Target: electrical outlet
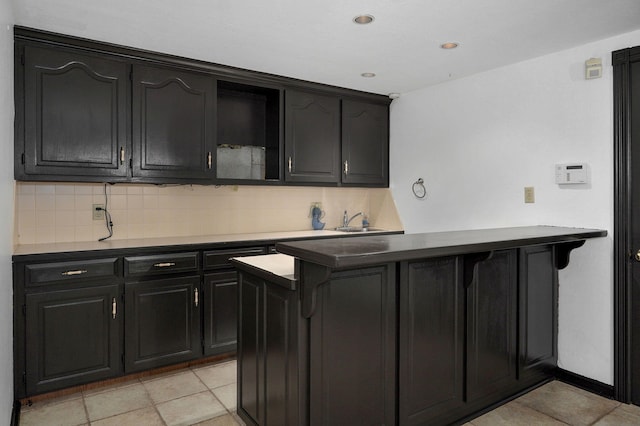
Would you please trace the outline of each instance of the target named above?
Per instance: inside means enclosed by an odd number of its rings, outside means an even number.
[[[105,205],[103,204],[93,204],[92,207],[92,214],[93,220],[104,220],[105,216],[104,213],[104,209]],[[100,209],[102,210],[97,210]]]
[[[535,203],[535,196],[534,187],[524,187],[524,202],[527,203]]]

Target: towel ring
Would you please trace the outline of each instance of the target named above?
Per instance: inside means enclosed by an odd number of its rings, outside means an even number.
[[[415,196],[420,199],[423,199],[426,195],[426,189],[424,185],[424,179],[420,178],[412,184],[412,191]]]

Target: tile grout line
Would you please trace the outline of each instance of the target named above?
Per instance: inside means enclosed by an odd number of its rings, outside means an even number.
[[[548,417],[561,423],[565,425],[571,426],[570,425],[570,424],[560,419],[555,417],[553,414],[547,413],[531,406],[523,402],[520,402],[516,399],[510,402],[511,403],[516,403],[521,405],[538,413]]]
[[[216,401],[218,401],[222,406],[225,410],[227,414],[232,414],[229,409],[216,395],[213,391],[200,377],[193,369],[194,368],[190,367],[189,368],[192,372],[198,379],[207,389],[212,395]],[[204,421],[212,419],[218,417],[222,416],[220,414],[219,416],[215,416],[208,419],[205,419]]]
[[[157,405],[151,396],[147,388],[144,383],[141,379],[139,379],[140,383],[142,386],[149,399],[154,410],[158,416],[163,425],[167,426],[167,423],[157,407]]]
[[[618,403],[613,409],[599,417],[593,422],[589,425],[593,425],[595,424],[607,416],[611,414],[621,406],[621,403]]]

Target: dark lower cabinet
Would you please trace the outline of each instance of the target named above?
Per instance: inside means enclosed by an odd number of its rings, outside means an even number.
[[[557,364],[558,290],[557,272],[554,266],[554,246],[548,246],[525,247],[520,249],[519,272],[519,350],[518,375],[521,380],[535,380],[552,374]]]
[[[238,308],[237,296],[238,290],[237,275],[235,271],[206,274],[204,278],[203,288],[204,336],[204,355],[213,355],[226,352],[232,352],[236,350],[237,336],[237,318]]]
[[[410,260],[346,270],[335,270],[302,260],[297,266],[297,288],[285,291],[278,284],[255,276],[255,270],[240,263],[240,329],[238,347],[239,383],[239,415],[250,425],[439,425],[458,424],[484,410],[553,377],[556,360],[557,314],[557,272],[553,244],[489,252]]]
[[[134,372],[198,358],[202,352],[200,336],[200,297],[199,293],[200,275],[184,277],[125,283],[125,372]]]
[[[517,250],[495,251],[489,259],[476,264],[475,278],[467,290],[467,361],[466,365],[467,377],[467,400],[471,402],[485,398],[493,398],[494,394],[509,393],[516,383],[517,355],[517,270]]]
[[[122,317],[120,306],[120,292],[119,285],[105,285],[103,286],[36,293],[26,295],[26,361],[26,392],[30,395],[81,384],[116,376],[122,372],[121,355],[121,339]]]
[[[260,278],[248,273],[240,273],[239,286],[241,302],[239,316],[238,373],[238,412],[246,424],[263,425],[294,426],[307,423],[303,420],[304,412],[302,393],[305,388],[303,376],[299,375],[301,358],[298,353],[306,352],[299,344],[303,325],[299,319],[300,311],[297,293],[266,282]]]
[[[395,423],[396,361],[396,294],[395,263],[381,266],[333,273],[328,282],[318,288],[316,309],[309,321],[309,411],[310,425],[391,425]]]
[[[441,423],[455,419],[454,412],[465,405],[464,392],[465,330],[464,294],[461,257],[442,258],[405,262],[401,264],[401,282],[406,283],[399,290],[399,365],[399,392],[398,399],[400,424],[409,425]]]

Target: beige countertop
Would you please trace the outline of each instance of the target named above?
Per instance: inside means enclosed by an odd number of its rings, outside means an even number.
[[[160,246],[164,246],[240,242],[278,241],[319,237],[343,237],[347,235],[343,232],[330,230],[306,230],[302,231],[292,231],[276,232],[229,234],[208,235],[200,236],[170,237],[112,240],[108,240],[100,242],[95,241],[57,243],[31,244],[14,245],[14,256],[39,254],[118,249],[125,249]],[[367,234],[380,233],[371,231]]]
[[[283,279],[291,286],[295,286],[296,277],[295,276],[295,257],[283,254],[268,254],[270,255],[250,256],[245,256],[231,259],[237,264],[240,263],[250,268],[242,268],[255,272],[260,272],[264,275],[267,275],[267,280],[271,275],[271,280],[276,282],[275,278]]]

